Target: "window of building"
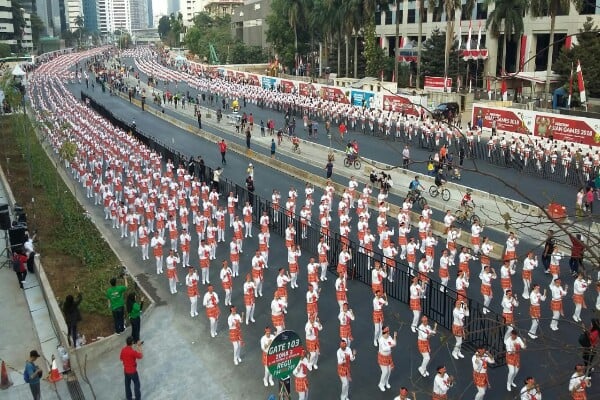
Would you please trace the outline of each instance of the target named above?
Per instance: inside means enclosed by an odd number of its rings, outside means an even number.
[[[434,7],[433,12],[432,22],[441,22],[442,15],[442,11],[443,13],[442,7]]]
[[[403,10],[400,10],[396,11],[397,16],[396,17],[400,24],[404,23],[403,22]],[[395,20],[394,22],[396,22]]]
[[[484,3],[480,2],[478,2],[476,6],[476,19],[479,20],[483,20],[487,19],[488,15],[487,11],[487,7]]]
[[[392,11],[389,11],[385,12],[385,25],[390,25],[394,23],[393,18],[393,13]]]
[[[407,23],[411,24],[416,22],[416,10],[414,9],[408,9],[407,20],[408,18]]]
[[[380,25],[381,23],[381,11],[376,11],[375,14],[375,25]]]
[[[600,14],[600,0],[584,0],[582,6],[582,10],[579,15],[589,15]]]

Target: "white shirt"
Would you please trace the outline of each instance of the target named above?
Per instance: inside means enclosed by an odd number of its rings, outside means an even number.
[[[306,340],[315,340],[317,339],[317,335],[316,331],[321,331],[323,328],[320,322],[315,321],[313,322],[309,321],[305,324],[305,328]]]
[[[268,336],[266,334],[261,337],[260,342],[261,350],[266,353],[268,350],[273,339],[274,339],[274,335],[272,335],[272,334]]]
[[[530,298],[529,298],[531,307],[532,306],[539,306],[541,301],[545,301],[546,300],[546,296],[542,295],[541,293],[534,291],[533,290],[530,294]]]
[[[434,379],[433,392],[433,393],[441,395],[443,395],[447,393],[451,386],[450,383],[449,376],[446,372],[442,375],[438,374],[437,373]]]
[[[228,326],[230,330],[233,329],[237,329],[241,323],[242,320],[240,315],[236,313],[237,314],[230,314],[228,317]]]
[[[213,291],[212,293],[210,292],[205,293],[203,300],[203,305],[207,308],[209,308],[216,307],[219,302],[218,294],[217,293]]]
[[[567,293],[563,288],[562,286],[556,286],[554,283],[550,285],[551,297],[553,301],[557,301],[562,299]]]
[[[349,346],[345,346],[347,347],[345,349],[339,348],[336,353],[337,357],[337,361],[338,365],[347,363],[346,362],[346,358],[348,357],[350,361],[354,361],[355,357],[351,350]]]
[[[588,283],[586,280],[577,278],[574,282],[573,291],[574,289],[574,294],[581,295],[583,295],[587,289],[588,285]]]
[[[379,337],[378,342],[378,352],[383,355],[385,356],[390,355],[392,350],[396,345],[396,341],[392,336],[388,334],[386,339],[383,335]]]
[[[526,385],[520,390],[520,400],[533,400],[534,398],[537,400],[542,400],[542,394],[536,387],[529,389],[528,389]]]

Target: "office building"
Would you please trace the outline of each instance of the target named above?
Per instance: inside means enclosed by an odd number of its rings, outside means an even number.
[[[525,31],[521,40],[517,38],[507,46],[507,72],[514,72],[521,63],[524,71],[546,70],[549,41],[550,17],[535,18],[528,12],[524,18]],[[399,18],[400,32],[399,47],[406,49],[416,49],[418,33],[418,1],[410,0],[393,1],[389,11],[376,12],[376,34],[380,39],[383,47],[391,57],[394,53],[395,45],[396,18]],[[470,23],[472,28],[471,49],[476,50],[479,26],[482,30],[480,48],[487,50],[487,57],[484,62],[484,71],[482,76],[490,75],[495,76],[500,73],[503,28],[501,27],[500,36],[496,38],[486,28],[486,21],[489,14],[493,9],[493,3],[486,8],[483,1],[478,1],[471,15],[466,15],[457,10],[455,17],[455,34],[457,36],[460,22],[462,37],[462,50],[466,47]],[[567,35],[577,34],[588,16],[600,15],[600,0],[591,0],[585,4],[581,13],[577,12],[571,2],[569,9],[561,11],[556,18],[554,50],[553,58],[557,57]],[[437,28],[445,31],[446,23],[446,13],[442,10],[436,13],[427,8],[422,28],[422,39],[429,37],[432,31]],[[522,44],[524,48],[521,54]]]
[[[67,29],[72,32],[78,29],[77,22],[79,16],[84,19],[84,15],[83,6],[82,0],[64,0],[65,4],[65,8]],[[84,25],[85,27],[85,20]]]
[[[148,26],[148,21],[147,0],[130,0],[131,24],[131,29],[146,29]]]
[[[83,0],[82,4],[83,8],[84,22],[85,29],[90,33],[99,31],[98,24],[98,19],[97,0]]]
[[[10,0],[0,0],[0,43],[2,43],[10,45],[13,52],[31,52],[33,45],[31,27],[31,17],[29,13],[22,9],[25,25],[21,28],[15,27],[12,12],[12,4]]]
[[[272,0],[247,0],[244,4],[236,8],[231,16],[232,30],[232,35],[237,39],[244,42],[246,45],[257,46],[264,48],[268,47],[266,36],[267,27],[266,18],[271,13],[271,4]]]
[[[154,26],[153,19],[153,9],[152,0],[147,0],[147,20],[148,28],[152,28]]]

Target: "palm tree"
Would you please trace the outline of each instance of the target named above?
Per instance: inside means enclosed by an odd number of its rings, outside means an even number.
[[[500,33],[502,25],[504,29],[503,44],[503,51],[502,55],[501,68],[504,74],[506,67],[507,40],[511,39],[515,36],[520,37],[524,30],[523,16],[529,5],[528,0],[487,0],[487,4],[493,3],[495,6],[494,10],[489,13],[486,25],[486,29],[490,28],[492,35],[498,37]]]
[[[288,0],[288,7],[287,12],[288,22],[294,33],[295,63],[299,62],[298,61],[298,25],[302,23],[304,16],[305,9],[303,0]]]
[[[79,15],[75,17],[74,22],[75,26],[77,26],[79,33],[79,43],[81,43],[82,30],[84,26],[84,18],[80,15]]]
[[[568,11],[571,1],[573,2],[577,11],[581,11],[584,2],[580,0],[531,0],[530,11],[534,17],[550,16],[551,20],[547,65],[547,72],[545,88],[545,96],[550,92],[550,79],[552,63],[554,42],[555,28],[556,17],[562,9]]]

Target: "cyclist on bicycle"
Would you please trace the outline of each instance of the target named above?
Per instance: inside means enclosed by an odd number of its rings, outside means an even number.
[[[465,208],[469,207],[474,207],[475,205],[474,201],[472,199],[470,190],[467,190],[461,201],[461,208],[467,209]]]
[[[421,184],[419,180],[419,176],[415,176],[415,178],[409,185],[409,195],[413,192],[416,197],[420,196],[421,190],[425,190],[425,189]]]
[[[346,147],[346,157],[352,162],[358,158],[358,145],[355,140],[353,141],[348,143]]]
[[[300,140],[299,139],[297,136],[294,136],[292,137],[293,151],[298,151],[299,149]]]
[[[438,189],[445,184],[446,184],[447,180],[445,178],[447,177],[445,177],[443,169],[439,169],[435,177],[434,182]]]

